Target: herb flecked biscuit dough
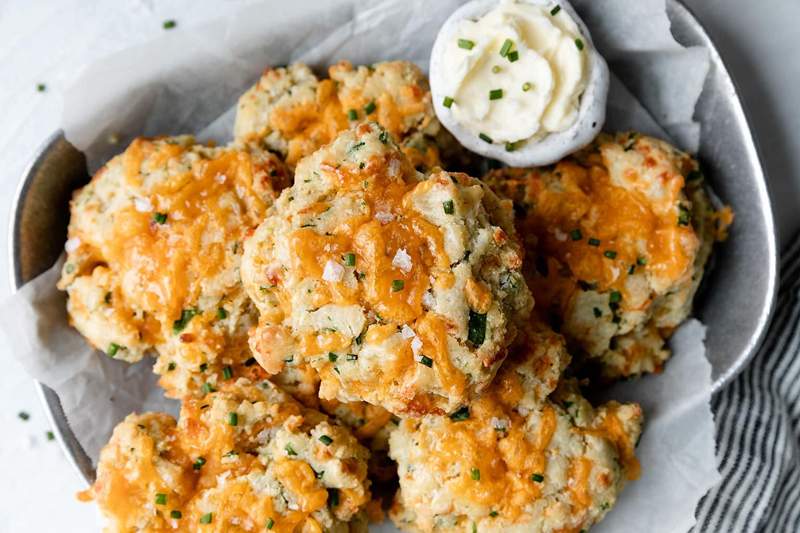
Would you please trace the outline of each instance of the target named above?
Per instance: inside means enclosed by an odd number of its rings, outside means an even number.
[[[364,123],[340,134],[333,142],[298,163],[294,185],[282,193],[266,219],[246,242],[241,279],[260,312],[259,327],[250,335],[254,356],[270,374],[281,372],[287,365],[309,362],[320,373],[320,398],[351,402],[361,400],[378,405],[398,415],[453,411],[491,382],[520,323],[526,320],[533,302],[521,274],[522,256],[512,225],[510,203],[501,201],[479,181],[462,174],[438,172],[426,179],[417,173],[386,131],[374,123]]]
[[[541,533],[585,530],[602,519],[615,502],[626,481],[638,477],[640,467],[633,451],[641,430],[642,414],[639,405],[612,402],[595,409],[577,393],[576,383],[558,380],[568,359],[563,339],[541,327],[517,353],[511,355],[488,390],[478,399],[450,416],[428,415],[418,419],[404,419],[390,437],[390,456],[398,462],[400,488],[389,515],[400,529],[413,532],[503,531]]]
[[[514,200],[518,232],[524,237],[527,254],[526,277],[537,303],[535,312],[560,326],[567,339],[600,364],[602,373],[609,379],[659,371],[670,353],[664,341],[691,312],[692,300],[700,282],[714,241],[722,238],[733,217],[729,209],[715,211],[704,188],[696,160],[662,141],[631,132],[613,136],[601,134],[592,146],[551,166],[538,169],[498,169],[484,178],[498,194]]]
[[[265,376],[248,351],[247,330],[257,322],[257,312],[242,287],[239,272],[245,232],[259,224],[280,190],[289,183],[289,171],[277,156],[249,145],[214,148],[195,144],[190,136],[135,140],[124,152],[108,162],[72,199],[67,256],[58,287],[67,291],[69,320],[95,347],[118,359],[134,362],[154,348],[158,355],[155,368],[168,395],[202,394],[235,377],[246,376],[256,379]],[[302,396],[316,397],[316,375],[312,369],[293,367],[277,380]]]
[[[319,412],[305,408],[267,380],[257,384],[241,379],[201,399],[184,400],[179,421],[164,413],[131,414],[116,427],[110,441],[101,452],[95,484],[82,495],[82,499],[95,499],[108,521],[108,532],[200,531],[237,532],[272,530],[276,531],[333,532],[366,531],[364,507],[370,499],[369,483],[366,479],[368,452],[349,431]]]
[[[401,148],[415,168],[430,169],[447,163],[446,167],[461,169],[470,163],[469,155],[440,124],[434,113],[428,84],[424,75],[416,65],[407,61],[393,61],[355,67],[343,61],[328,68],[329,79],[318,79],[306,65],[298,64],[266,70],[258,82],[239,98],[234,132],[237,140],[259,143],[283,155],[290,166],[294,167],[298,161],[334,139],[338,133],[363,120],[376,121],[396,138]]]

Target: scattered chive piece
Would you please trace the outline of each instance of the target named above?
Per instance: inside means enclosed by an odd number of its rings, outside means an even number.
[[[448,200],[443,202],[443,207],[444,213],[450,215],[454,214],[454,201],[452,200]]]
[[[175,20],[171,19],[164,21],[162,25],[164,29],[171,29],[175,28],[177,24]]]
[[[326,435],[323,435],[319,437],[319,441],[326,445],[326,446],[330,446],[333,442],[333,440],[330,436]]]
[[[622,300],[622,296],[620,292],[618,291],[612,291],[609,296],[609,302],[613,303],[617,303],[621,301]]]
[[[195,308],[191,308],[182,310],[181,317],[173,322],[173,333],[176,334],[183,330],[187,325],[192,318],[199,313],[199,310]]]
[[[628,270],[628,275],[630,275],[634,274],[635,270],[635,265],[630,265],[629,269]]]
[[[683,205],[679,205],[679,209],[678,224],[680,226],[688,226],[691,220],[691,214],[689,210]]]
[[[510,52],[506,56],[509,61],[513,63],[519,59],[519,52],[515,50]]]
[[[271,518],[269,518],[266,522],[265,526],[266,528],[266,529],[270,530],[273,528],[274,524],[274,520]]]
[[[493,140],[487,135],[483,133],[480,133],[479,136],[480,139],[488,143],[493,143]]]
[[[257,362],[255,358],[254,357],[250,357],[252,358],[247,359],[244,364],[247,367],[254,365]]]
[[[602,316],[602,312],[599,308],[595,307],[593,309],[594,316],[597,318],[601,317]]]
[[[400,291],[404,289],[404,281],[402,280],[392,280],[391,287],[392,292],[396,292]]]
[[[535,473],[531,475],[531,480],[535,482],[540,483],[544,481],[544,477],[543,475],[538,473]]]
[[[112,294],[111,292],[107,292],[104,297],[104,301],[106,304],[110,304],[112,300]]]
[[[202,387],[202,392],[205,394],[209,394],[213,392],[215,392],[215,388],[209,383],[205,382]]]
[[[374,101],[370,101],[367,105],[365,105],[363,109],[366,115],[368,115],[374,112],[376,108],[376,105]]]
[[[335,507],[339,505],[339,491],[336,489],[329,489],[329,494],[330,506]]]
[[[510,52],[512,47],[513,47],[513,41],[510,39],[506,39],[503,44],[499,52],[501,57],[506,57],[509,52]]]
[[[500,72],[501,71],[501,67],[498,65],[496,65],[492,67],[492,72],[495,73],[495,74]]]
[[[232,367],[228,365],[223,368],[223,377],[226,381],[227,380],[231,379],[233,375]]]
[[[452,97],[446,96],[443,100],[443,106],[447,108],[451,108],[452,104],[454,103],[454,99]]]
[[[645,266],[647,263],[647,259],[644,257],[638,257],[637,260],[637,264],[640,266]]]
[[[354,253],[348,253],[343,256],[345,266],[355,266],[356,261],[356,257]]]
[[[24,411],[20,411],[18,414],[18,418],[24,421],[26,421],[30,419],[30,414]]]
[[[582,239],[582,233],[580,229],[575,229],[570,232],[571,239],[574,241],[578,241]]]
[[[474,47],[475,43],[473,41],[466,39],[458,39],[458,46],[463,49],[470,50]]]
[[[161,224],[165,224],[169,216],[165,213],[163,213],[158,212],[154,214],[153,219],[156,223]]]
[[[505,145],[505,150],[508,152],[512,152],[516,150],[516,143],[512,142],[507,142]]]
[[[226,310],[222,307],[218,307],[217,312],[217,318],[221,320],[227,319],[228,315],[228,314]]]
[[[612,322],[616,324],[619,324],[621,321],[622,320],[620,316],[618,315],[614,315],[612,319]]]
[[[55,440],[55,436],[53,432],[51,431],[47,431],[46,433],[46,437],[48,441],[52,441]]]
[[[200,373],[201,372],[206,372],[206,371],[208,368],[208,364],[206,363],[201,363],[199,366]]]
[[[532,87],[532,84],[529,82],[524,82],[522,86],[522,90],[525,92],[529,91]]]
[[[584,49],[584,45],[583,41],[579,38],[578,38],[576,39],[575,40],[575,44],[579,51],[581,51]]]
[[[358,359],[358,355],[356,354],[347,354],[346,356],[346,360],[349,361],[355,361]]]
[[[158,505],[165,505],[167,502],[167,495],[163,493],[157,493],[155,499],[155,503]]]
[[[193,464],[193,469],[196,471],[200,470],[202,467],[206,462],[205,458],[201,456],[197,458],[195,462]]]
[[[477,526],[475,522],[472,522],[472,533],[477,533]]]
[[[489,90],[489,99],[492,100],[497,100],[502,98],[503,96],[503,91],[504,90],[500,89]]]
[[[578,285],[580,286],[581,290],[585,291],[596,290],[597,288],[597,283],[595,282],[588,282],[583,280],[579,280]]]
[[[606,250],[604,253],[605,258],[614,259],[617,257],[617,252],[613,250]]]
[[[550,12],[551,16],[555,16],[556,15],[560,12],[561,8],[561,6],[560,5],[556,5]]]
[[[386,130],[382,130],[378,137],[380,142],[384,144],[386,144],[388,140],[388,133]]]
[[[210,524],[212,521],[213,517],[213,513],[209,512],[201,516],[199,522],[202,524]]]
[[[480,480],[480,471],[478,468],[474,468],[474,466],[471,470],[471,477],[472,479],[477,481]]]
[[[347,113],[348,119],[352,121],[356,120],[358,117],[357,111],[354,109],[350,109]]]
[[[421,355],[419,361],[419,363],[424,365],[430,368],[432,368],[433,364],[433,360],[425,355]]]
[[[180,519],[182,518],[182,514],[181,511],[177,510],[172,510],[170,513],[170,517],[174,519]]]
[[[285,450],[289,456],[296,456],[297,454],[296,452],[291,445],[292,444],[288,444],[285,446]]]
[[[489,516],[493,518],[498,516],[499,513],[498,512],[493,510],[489,514]]]
[[[485,340],[486,330],[486,319],[487,315],[470,310],[468,325],[468,339],[474,346],[481,346]]]
[[[170,362],[167,367],[167,370],[170,371],[174,371],[176,367],[176,366],[175,362]]]
[[[338,358],[338,356],[336,353],[330,352],[328,354],[328,360],[331,362],[336,362]]]
[[[588,243],[589,245],[594,246],[596,247],[600,245],[601,241],[599,239],[593,238],[589,238]]]
[[[106,352],[107,355],[112,358],[117,354],[121,346],[116,343],[112,342],[109,346]]]
[[[469,406],[463,406],[454,412],[449,416],[451,420],[456,421],[463,421],[469,419],[470,415]]]
[[[46,85],[42,83],[38,83],[36,87],[38,92],[44,92],[46,89]]]

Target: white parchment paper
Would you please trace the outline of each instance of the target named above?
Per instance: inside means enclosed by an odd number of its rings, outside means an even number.
[[[364,5],[354,0],[332,0],[310,3],[270,0],[199,27],[171,31],[152,43],[120,52],[88,67],[65,97],[63,125],[67,138],[85,153],[92,173],[136,136],[190,133],[223,142],[230,138],[234,103],[265,67],[303,61],[319,68],[343,58],[357,64],[392,59],[410,59],[426,69],[431,45],[444,19],[462,3],[458,0],[383,0]],[[712,372],[703,347],[704,327],[692,320],[679,329],[672,341],[675,354],[663,374],[616,386],[608,397],[642,403],[646,418],[645,432],[637,451],[643,467],[643,477],[627,486],[615,508],[594,531],[626,533],[686,531],[693,525],[696,503],[720,478],[716,467],[713,418],[709,408]],[[58,391],[70,425],[93,461],[116,423],[131,411],[176,410],[176,403],[163,399],[147,360],[132,366],[92,351],[67,323],[64,295],[56,290],[57,265],[0,305],[0,334],[31,375]],[[709,66],[705,49],[683,49],[671,36],[663,0],[576,0],[572,2],[589,27],[596,46],[609,62],[613,75],[609,99],[607,129],[634,129],[672,140],[689,151],[697,148],[699,129],[691,118]],[[394,531],[392,525],[374,526],[375,531]]]

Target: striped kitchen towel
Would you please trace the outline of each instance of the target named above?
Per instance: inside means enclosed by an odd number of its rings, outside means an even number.
[[[800,532],[800,235],[784,253],[781,262],[781,278],[776,308],[763,345],[749,366],[731,383],[713,398],[712,407],[715,413],[717,437],[717,457],[723,480],[698,504],[695,532]]]

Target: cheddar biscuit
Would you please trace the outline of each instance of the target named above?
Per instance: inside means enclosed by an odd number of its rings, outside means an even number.
[[[526,320],[533,302],[520,272],[522,257],[511,222],[510,205],[502,202],[479,181],[462,174],[438,172],[426,179],[414,169],[385,130],[371,122],[342,133],[333,142],[298,163],[294,185],[281,194],[269,216],[246,242],[241,279],[260,312],[259,325],[250,338],[255,357],[269,373],[281,372],[286,365],[309,363],[321,374],[320,397],[345,402],[366,401],[400,415],[452,411],[484,388],[492,380],[519,325]]]

